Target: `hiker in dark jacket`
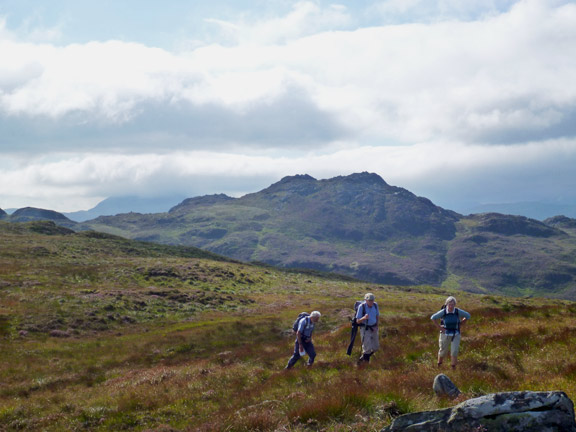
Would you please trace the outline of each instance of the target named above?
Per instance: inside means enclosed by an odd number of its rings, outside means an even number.
[[[450,347],[451,363],[452,369],[456,368],[461,336],[461,326],[468,321],[471,317],[469,313],[456,307],[456,299],[451,296],[446,299],[444,307],[439,311],[432,315],[431,319],[440,330],[438,360],[438,367],[442,364],[443,359],[448,353]]]
[[[358,359],[358,364],[370,362],[370,358],[379,348],[379,336],[378,331],[379,313],[378,306],[375,302],[375,296],[371,292],[364,295],[364,301],[358,308],[356,315],[356,321],[360,328],[360,331],[362,343],[362,356]]]
[[[322,314],[318,311],[314,311],[310,313],[310,315],[303,318],[299,321],[293,355],[289,360],[285,369],[291,369],[301,357],[307,354],[308,358],[307,366],[311,366],[314,362],[316,355],[315,349],[312,340],[312,334],[316,324],[319,320]]]

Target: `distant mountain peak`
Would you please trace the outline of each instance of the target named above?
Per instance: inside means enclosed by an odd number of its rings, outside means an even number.
[[[295,182],[310,181],[317,181],[315,178],[307,174],[298,174],[296,175],[283,177],[277,184],[283,184]]]
[[[186,199],[179,204],[171,208],[168,213],[170,213],[187,208],[193,207],[204,206],[208,206],[233,200],[236,199],[225,194],[213,194],[211,195],[207,195],[196,197]]]
[[[287,176],[278,181],[260,192],[264,194],[287,193],[295,193],[301,195],[307,195],[314,192],[318,187],[318,181],[309,175],[305,174],[301,175]],[[244,197],[246,198],[258,194],[258,193],[254,194],[249,194]]]
[[[317,191],[322,185],[331,184],[337,184],[361,186],[367,185],[388,187],[389,186],[379,175],[374,173],[363,172],[361,173],[356,173],[346,176],[340,176],[320,181],[307,174],[303,174],[291,176],[286,176],[276,183],[273,184],[261,192],[267,193],[290,192],[296,193],[302,195],[306,195]]]
[[[340,181],[356,183],[363,184],[369,184],[387,186],[389,185],[377,174],[375,173],[364,172],[359,173],[354,173],[347,176],[339,176],[330,180],[334,181]]]

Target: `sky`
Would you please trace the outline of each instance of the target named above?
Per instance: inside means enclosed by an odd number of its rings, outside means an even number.
[[[305,174],[321,179],[367,171],[379,174],[388,184],[402,187],[454,211],[474,204],[524,202],[576,204],[576,0],[351,0],[315,1],[265,0],[172,0],[164,2],[148,0],[0,0],[0,208],[38,207],[66,212],[90,209],[108,196],[196,196],[217,193],[239,196],[260,190],[288,175]]]

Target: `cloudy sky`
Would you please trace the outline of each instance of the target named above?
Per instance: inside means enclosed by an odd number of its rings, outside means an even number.
[[[305,173],[319,179],[365,171],[379,173],[390,184],[403,187],[455,211],[472,204],[535,201],[576,204],[576,2],[567,0],[302,0],[172,0],[165,2],[146,0],[0,0],[0,208],[41,207],[65,212],[91,208],[106,197],[128,195],[153,196],[172,195],[193,196],[216,193],[238,196],[262,189],[285,176]]]

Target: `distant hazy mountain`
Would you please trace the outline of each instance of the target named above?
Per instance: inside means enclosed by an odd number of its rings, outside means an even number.
[[[67,217],[77,222],[82,222],[87,220],[96,218],[103,215],[114,215],[133,212],[140,213],[159,213],[168,211],[172,207],[179,203],[187,197],[181,196],[177,196],[150,198],[146,198],[134,196],[126,196],[124,197],[113,197],[105,199],[96,206],[90,210],[64,213]]]
[[[307,175],[287,177],[261,191],[238,198],[216,195],[188,199],[163,214],[128,214],[102,217],[83,223],[84,227],[141,240],[197,247],[239,260],[263,262],[277,266],[313,269],[334,272],[374,282],[402,285],[428,284],[485,293],[494,292],[515,295],[540,294],[576,299],[576,233],[569,218],[552,221],[551,225],[526,217],[490,213],[466,216],[438,207],[426,198],[418,197],[405,189],[389,185],[376,174],[362,173],[325,180],[317,180]]]
[[[576,204],[571,205],[567,204],[562,205],[560,204],[537,202],[518,202],[516,203],[488,204],[467,207],[458,210],[465,214],[492,213],[498,213],[512,215],[519,215],[543,221],[548,218],[559,215],[564,215],[572,218],[576,218]]]

